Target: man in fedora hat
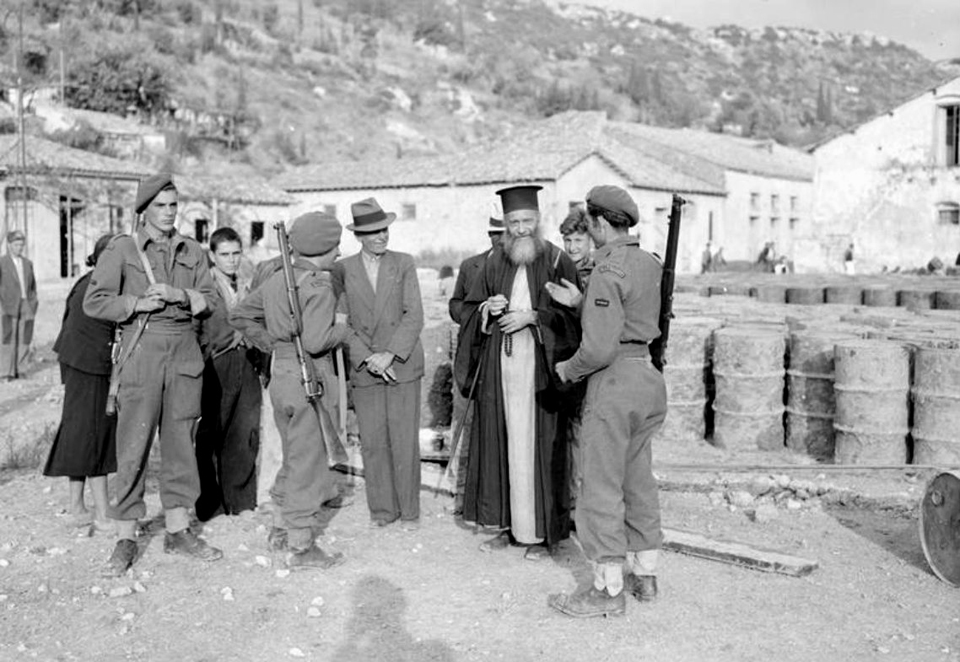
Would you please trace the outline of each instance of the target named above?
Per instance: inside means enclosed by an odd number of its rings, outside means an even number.
[[[0,376],[8,381],[19,378],[21,364],[27,356],[32,342],[34,321],[38,305],[36,282],[32,262],[23,255],[26,237],[21,230],[13,230],[7,233],[7,251],[0,259],[0,311],[2,311],[2,346]]]
[[[177,233],[178,192],[169,174],[146,177],[138,186],[135,210],[143,219],[133,234],[116,236],[99,257],[84,299],[83,310],[91,317],[117,323],[121,330],[119,390],[116,394],[118,471],[114,483],[116,494],[109,513],[117,522],[118,542],[102,574],[108,577],[121,577],[137,557],[137,522],[147,514],[144,499],[147,459],[158,428],[161,451],[160,498],[165,514],[164,552],[181,554],[205,561],[222,559],[222,551],[209,545],[190,528],[189,512],[201,492],[194,448],[197,423],[201,413],[201,394],[204,363],[197,335],[197,320],[210,316],[217,296],[204,250],[198,242]]]
[[[349,375],[359,427],[368,505],[373,526],[384,526],[400,519],[406,530],[419,528],[420,457],[419,447],[420,381],[424,371],[424,358],[420,335],[423,325],[423,309],[413,256],[388,250],[389,226],[396,218],[395,213],[385,213],[375,199],[367,198],[351,205],[353,223],[348,225],[362,246],[360,252],[339,262],[343,281],[342,303],[348,315],[348,323],[353,332],[348,341],[351,366]]]
[[[466,396],[476,375],[480,375],[474,397],[477,415],[472,426],[463,515],[466,521],[500,529],[501,534],[481,545],[483,552],[503,549],[514,543],[527,546],[525,557],[536,560],[544,557],[569,532],[569,492],[566,480],[567,424],[553,375],[553,364],[572,355],[579,343],[579,328],[574,311],[553,302],[544,286],[549,282],[580,282],[576,267],[568,255],[541,237],[537,186],[518,186],[500,190],[506,230],[500,247],[490,254],[462,307],[456,382]]]

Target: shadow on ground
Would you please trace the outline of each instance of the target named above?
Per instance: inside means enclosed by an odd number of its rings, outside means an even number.
[[[884,510],[872,510],[864,508],[838,506],[825,509],[837,522],[867,540],[890,552],[898,558],[928,574],[932,574],[924,556],[919,535],[918,523],[916,517]]]

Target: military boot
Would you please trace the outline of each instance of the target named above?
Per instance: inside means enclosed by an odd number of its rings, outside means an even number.
[[[627,573],[624,578],[625,590],[629,592],[640,602],[652,602],[657,598],[658,592],[657,579],[655,575],[639,575],[631,573]]]
[[[625,614],[626,607],[625,596],[623,590],[613,597],[604,589],[598,589],[591,585],[587,588],[579,590],[571,595],[561,594],[553,597],[550,602],[550,606],[566,615],[577,618],[585,618],[605,616],[620,616]]]
[[[224,556],[221,550],[210,545],[205,541],[197,536],[191,529],[187,528],[174,533],[166,532],[164,540],[164,552],[189,556],[204,561],[215,561],[220,559]]]
[[[341,564],[345,561],[343,554],[338,552],[331,554],[314,545],[306,549],[292,549],[286,560],[287,567],[291,569],[308,569],[313,568],[325,570],[332,568]]]

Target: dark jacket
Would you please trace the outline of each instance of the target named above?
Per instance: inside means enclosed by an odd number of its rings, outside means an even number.
[[[83,310],[83,300],[93,272],[90,272],[80,278],[72,288],[67,298],[60,332],[52,349],[58,354],[59,362],[84,373],[96,375],[109,375],[111,371],[111,344],[113,337],[114,323],[89,317]]]
[[[0,310],[4,315],[17,316],[22,297],[21,284],[12,257],[8,254],[4,254],[0,259]],[[38,305],[37,288],[32,261],[22,256],[24,278],[26,282],[26,305],[19,312],[20,316],[25,319],[34,319]]]

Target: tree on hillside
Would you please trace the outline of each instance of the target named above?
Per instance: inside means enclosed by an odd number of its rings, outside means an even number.
[[[830,87],[824,85],[823,81],[820,81],[817,100],[816,111],[816,120],[825,125],[829,125],[833,123],[833,106],[832,93]]]
[[[72,64],[67,78],[66,89],[66,101],[69,106],[123,115],[131,108],[150,114],[165,109],[169,100],[170,87],[165,70],[134,44],[128,47],[110,47]]]

